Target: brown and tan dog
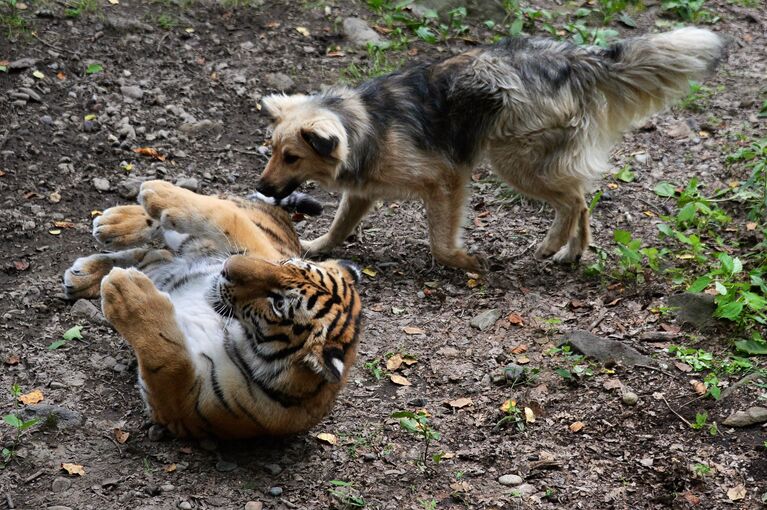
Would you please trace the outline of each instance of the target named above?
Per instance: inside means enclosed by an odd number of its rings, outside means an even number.
[[[365,83],[355,89],[339,88],[316,95],[275,95],[264,98],[263,107],[273,117],[272,155],[256,189],[267,196],[284,197],[307,179],[329,189],[343,190],[343,197],[329,232],[301,246],[310,254],[326,252],[344,241],[377,199],[419,198],[426,204],[432,254],[440,263],[474,271],[481,270],[480,261],[460,248],[460,231],[466,187],[473,168],[483,158],[489,159],[495,172],[523,194],[548,202],[555,210],[554,222],[535,254],[540,258],[551,256],[562,262],[577,261],[590,243],[588,211],[584,196],[591,182],[606,169],[610,150],[622,133],[688,91],[688,80],[706,75],[721,58],[722,42],[713,32],[695,28],[682,29],[618,42],[608,48],[582,47],[547,39],[516,38],[472,50],[439,63],[418,65]]]

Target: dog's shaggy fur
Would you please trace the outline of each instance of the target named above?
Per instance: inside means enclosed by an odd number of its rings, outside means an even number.
[[[555,221],[535,254],[539,257],[553,256],[558,261],[577,261],[590,242],[589,219],[583,192],[606,169],[610,149],[625,131],[686,93],[689,80],[699,78],[715,67],[722,55],[722,40],[712,32],[695,28],[683,29],[621,41],[605,49],[536,38],[512,38],[491,46],[480,47],[438,63],[417,65],[364,83],[356,89],[338,88],[316,95],[272,95],[263,100],[264,109],[273,117],[272,156],[256,189],[269,196],[284,197],[306,180],[314,180],[324,187],[343,190],[343,197],[329,232],[303,246],[310,253],[325,252],[344,242],[376,199],[418,197],[426,203],[432,254],[441,263],[474,271],[482,269],[479,261],[460,248],[460,226],[466,186],[473,167],[486,156],[497,174],[521,193],[547,202],[555,209]]]

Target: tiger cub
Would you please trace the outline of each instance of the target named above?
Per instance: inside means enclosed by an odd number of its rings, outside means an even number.
[[[80,258],[64,273],[64,286],[68,298],[101,298],[104,315],[136,352],[139,370],[138,385],[153,420],[179,436],[238,438],[299,433],[319,422],[330,411],[355,359],[360,331],[361,304],[355,285],[359,279],[358,269],[346,261],[309,262],[300,258],[300,243],[288,214],[279,207],[263,203],[228,200],[197,194],[159,180],[143,183],[137,205],[112,207],[94,220],[93,235],[102,245],[119,251]],[[156,240],[162,239],[167,249],[127,248]]]

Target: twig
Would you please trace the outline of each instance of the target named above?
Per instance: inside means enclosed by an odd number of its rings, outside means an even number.
[[[103,436],[104,437],[110,440],[116,447],[121,458],[123,457],[123,453],[121,448],[117,441],[107,433],[104,433]]]
[[[6,493],[6,501],[8,509],[14,509],[15,507],[13,500],[10,494],[11,493]]]
[[[662,369],[648,365],[639,364],[635,364],[634,367],[643,368],[649,370],[658,372],[668,376],[675,379],[679,379],[679,377],[672,373],[666,371]]]
[[[648,201],[640,197],[637,197],[639,201],[640,201],[650,208],[653,209],[654,212],[660,216],[670,214],[664,211],[663,211],[655,205]]]
[[[593,321],[591,325],[589,326],[588,331],[592,332],[604,319],[606,315],[607,311],[606,309],[602,309],[599,314],[597,318]]]
[[[31,36],[43,44],[59,52],[64,53],[69,53],[77,56],[77,53],[67,49],[61,48],[53,44],[48,42],[41,38],[33,32],[31,32]]]
[[[38,478],[44,474],[44,470],[38,470],[38,471],[29,476],[24,480],[24,484],[27,484],[33,481]]]
[[[681,420],[689,427],[692,428],[692,424],[686,419],[673,409],[672,408],[666,399],[664,395],[661,394],[661,397],[664,402],[670,411],[674,414]]]
[[[250,155],[262,156],[268,159],[266,155],[261,153],[257,151],[251,151],[243,149],[239,149],[234,147],[223,147],[219,148],[201,149],[197,152],[226,152],[231,151],[243,154]]]

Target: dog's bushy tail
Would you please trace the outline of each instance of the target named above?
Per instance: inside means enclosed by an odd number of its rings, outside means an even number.
[[[606,128],[613,132],[622,132],[641,122],[654,113],[664,108],[685,95],[689,90],[689,80],[701,79],[715,68],[722,57],[724,44],[721,38],[711,31],[692,27],[688,27],[664,33],[649,35],[616,43],[601,52],[607,63],[605,72],[597,82],[597,86],[607,97],[608,120]]]
[[[323,213],[323,208],[322,204],[311,196],[305,193],[295,191],[286,197],[279,199],[273,197],[269,197],[258,192],[256,192],[248,196],[248,200],[257,201],[280,207],[289,212],[296,212],[312,216],[318,216]]]

